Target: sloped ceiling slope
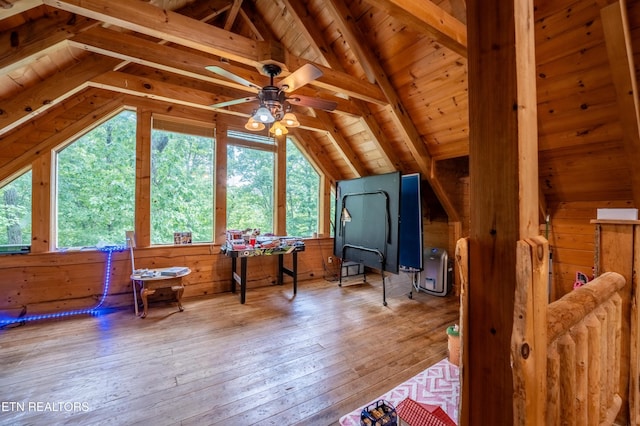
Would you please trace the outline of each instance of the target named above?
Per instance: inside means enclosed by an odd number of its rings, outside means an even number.
[[[302,125],[293,135],[333,180],[400,170],[405,173],[420,172],[427,179],[451,220],[459,220],[461,203],[453,181],[468,174],[469,128],[467,96],[466,25],[465,0],[411,2],[407,0],[135,0],[0,0],[0,127],[0,183],[30,164],[48,141],[77,133],[66,129],[73,121],[86,124],[101,118],[117,99],[122,103],[144,102],[195,118],[240,125],[252,111],[252,104],[241,104],[213,110],[211,104],[256,94],[252,89],[210,73],[204,66],[217,65],[262,87],[269,80],[260,70],[263,63],[276,62],[283,66],[282,78],[306,63],[316,64],[324,75],[295,93],[334,101],[339,106],[332,112],[295,106]],[[632,55],[619,54],[611,46],[634,48],[640,36],[640,1],[627,1],[622,18],[607,12],[618,3],[602,0],[537,0],[535,6],[541,204],[560,201],[639,200],[640,171],[635,166],[638,143],[637,95],[630,88],[635,81]]]

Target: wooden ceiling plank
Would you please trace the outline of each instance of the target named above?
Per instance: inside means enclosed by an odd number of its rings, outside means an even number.
[[[367,2],[385,11],[395,18],[409,25],[414,31],[427,34],[461,56],[467,57],[467,32],[466,25],[446,12],[438,6],[429,0],[418,1],[412,0],[367,0]]]
[[[114,59],[97,55],[88,55],[79,64],[56,74],[44,81],[22,92],[11,99],[4,102],[0,113],[0,134],[6,133],[40,113],[87,87],[87,82],[97,75],[102,74],[105,69],[112,69],[119,62]]]
[[[640,207],[640,168],[636,165],[640,155],[640,107],[633,55],[633,51],[625,0],[620,0],[601,9],[601,14],[608,56],[619,107],[619,115],[623,133],[623,140],[625,148],[628,154],[629,168],[631,174],[632,194],[635,205]]]
[[[378,80],[378,76],[371,62],[371,56],[368,52],[367,46],[362,45],[360,40],[366,40],[359,30],[353,17],[347,6],[342,3],[339,4],[335,1],[327,1],[326,7],[334,17],[339,28],[342,36],[352,50],[352,52],[357,59],[359,64],[362,68],[369,82],[374,83]]]
[[[365,166],[351,147],[348,142],[332,121],[328,113],[321,111],[317,111],[317,117],[323,124],[324,129],[326,129],[327,135],[345,159],[351,170],[357,177],[368,176],[369,174]]]
[[[97,27],[76,35],[69,40],[70,44],[79,48],[128,61],[172,72],[248,92],[256,93],[256,91],[246,86],[223,79],[217,78],[215,74],[204,68],[218,63],[210,57],[164,45],[129,34],[101,27]],[[238,67],[234,67],[231,71],[258,85],[266,84],[266,77],[262,78],[253,69],[249,70]],[[231,67],[222,65],[226,69]]]
[[[323,62],[328,65],[337,70],[344,71],[343,67],[330,45],[326,44],[322,33],[318,27],[317,20],[312,17],[305,5],[300,2],[295,1],[283,0],[283,2],[291,14],[298,27],[309,43],[318,53]],[[371,136],[380,153],[387,164],[395,170],[402,170],[402,164],[396,152],[375,118],[373,113],[367,104],[360,100],[354,100],[354,104],[358,108],[360,117],[362,124]]]
[[[193,19],[173,11],[161,9],[147,3],[122,0],[44,0],[45,4],[138,32],[232,60],[257,67],[265,61],[283,62],[283,58],[271,58],[265,57],[271,50],[264,43],[252,40]]]
[[[229,31],[232,27],[237,17],[242,4],[242,0],[233,0],[233,3],[226,18],[224,26],[224,30]]]
[[[37,142],[19,155],[12,158],[12,160],[0,167],[0,181],[6,177],[10,176],[32,162],[43,153],[80,134],[87,129],[95,125],[96,120],[100,120],[123,106],[121,97],[113,97],[109,102],[103,105],[98,105],[95,110],[83,117],[80,117],[70,125],[65,127],[59,131],[44,139],[37,139]],[[46,118],[51,120],[51,117]]]
[[[423,158],[421,169],[425,172],[429,170],[431,165],[429,155],[425,148],[420,135],[415,127],[407,115],[400,99],[374,54],[366,46],[360,48],[364,56],[361,60],[366,62],[375,72],[377,84],[381,89],[387,101],[387,107],[398,127],[398,131],[403,132],[403,138],[417,158]],[[358,28],[352,25],[353,19],[345,5],[335,0],[330,0],[327,4],[327,9],[331,11],[342,33],[352,33],[351,40],[361,40],[365,39],[359,32]],[[424,173],[429,176],[432,173]]]
[[[450,3],[452,11],[452,15],[462,23],[466,25],[466,0],[450,0]]]
[[[300,131],[296,129],[291,129],[290,133],[294,136],[298,143],[303,149],[306,155],[308,155],[326,177],[333,182],[343,179],[344,177],[330,161],[326,161],[327,153],[314,139],[312,139],[308,133]]]
[[[264,32],[259,30],[258,26],[249,16],[243,9],[240,9],[239,13],[241,18],[245,23],[251,30],[251,32],[255,35],[258,40],[263,40],[261,41],[265,41]]]
[[[311,14],[304,2],[287,0],[282,0],[285,7],[290,14],[296,26],[309,45],[313,46],[313,49],[317,51],[322,61],[322,65],[329,67],[333,69],[342,71],[344,70],[340,62],[336,57],[330,45],[325,40],[324,36],[318,27],[316,17]]]
[[[401,100],[372,50],[364,46],[359,49],[363,54],[361,60],[367,62],[369,67],[375,72],[376,80],[388,102],[387,109],[393,119],[395,126],[411,152],[423,176],[428,179],[438,198],[445,209],[451,221],[458,222],[460,216],[443,187],[438,181],[438,177],[434,174],[432,166],[432,159],[420,134],[409,116]],[[332,13],[337,25],[344,34],[351,33],[350,40],[362,40],[366,39],[353,24],[354,20],[346,6],[335,0],[330,0],[327,4],[327,8]]]
[[[248,96],[255,95],[257,90],[225,79],[216,78],[215,74],[204,68],[214,63],[210,57],[164,45],[160,45],[133,35],[98,27],[74,36],[70,41],[73,46],[87,50],[170,72],[246,92]],[[358,112],[351,102],[342,98],[325,94],[319,94],[309,88],[304,87],[297,90],[296,94],[322,98],[333,101],[339,104],[333,112],[355,116]],[[268,78],[260,75],[254,70],[223,63],[216,63],[220,67],[260,86],[268,85]],[[225,101],[230,99],[220,99]]]
[[[62,12],[58,15],[46,16],[35,21],[29,21],[11,31],[7,31],[0,34],[0,73],[8,74],[26,65],[63,47],[64,42],[76,33],[96,25],[95,21],[83,17],[72,19],[70,14]]]
[[[22,13],[30,9],[35,8],[43,4],[43,0],[21,0],[13,4],[12,7],[7,9],[1,8],[0,11],[0,21]]]
[[[273,46],[274,42],[258,42],[206,24],[174,12],[159,9],[147,4],[122,0],[44,0],[47,4],[125,28],[239,62],[260,69],[264,62],[281,62],[285,68],[281,76],[289,75],[287,68],[294,70],[305,64],[311,62],[284,53],[284,58],[270,57],[268,52],[272,52],[268,45]],[[324,76],[311,83],[316,86],[334,92],[338,92],[370,102],[385,104],[385,99],[378,87],[342,72],[337,72],[321,65],[316,65],[323,71]]]
[[[117,71],[109,71],[90,80],[89,85],[95,87],[135,96],[152,99],[174,104],[200,109],[205,109],[218,112],[226,115],[240,117],[246,120],[250,113],[228,109],[214,109],[209,106],[219,101],[218,97],[210,92],[178,84],[168,83],[164,81],[157,80]],[[303,115],[297,115],[302,129],[325,132],[324,124],[315,117]]]

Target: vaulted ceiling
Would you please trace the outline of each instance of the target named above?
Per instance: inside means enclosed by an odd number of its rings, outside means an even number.
[[[294,93],[337,102],[335,111],[293,106],[302,124],[293,134],[331,179],[337,180],[395,171],[422,173],[451,219],[459,220],[463,203],[456,188],[458,179],[468,175],[469,129],[467,94],[467,44],[465,0],[162,0],[0,0],[0,183],[29,165],[49,140],[73,136],[83,130],[75,127],[81,110],[96,120],[120,103],[143,105],[145,101],[165,105],[163,112],[207,120],[244,123],[255,106],[242,104],[213,109],[215,103],[255,95],[256,90],[207,71],[205,66],[216,65],[262,87],[270,80],[261,70],[264,63],[280,63],[283,78],[309,62],[321,69],[324,75]],[[634,59],[640,52],[640,0],[622,3],[622,14],[615,13],[618,2],[602,0],[536,0],[535,11],[539,152],[541,204],[570,201],[640,200],[639,141]]]

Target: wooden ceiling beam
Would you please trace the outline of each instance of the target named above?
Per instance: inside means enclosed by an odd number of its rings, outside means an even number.
[[[302,147],[305,154],[308,155],[313,162],[328,179],[333,182],[344,178],[332,162],[326,160],[328,155],[326,151],[313,139],[311,138],[309,133],[300,131],[296,129],[291,129],[290,133],[297,141],[301,148]]]
[[[344,71],[343,67],[333,51],[330,45],[324,42],[324,37],[317,24],[317,20],[311,15],[305,5],[298,1],[282,0],[285,6],[292,16],[302,34],[310,45],[314,48],[324,63],[332,68],[340,71]],[[386,163],[395,170],[402,170],[403,168],[398,156],[373,114],[370,107],[363,101],[357,99],[352,102],[359,111],[360,120],[365,128],[371,136],[374,143],[378,149]]]
[[[66,40],[75,34],[97,24],[94,20],[82,17],[73,17],[70,13],[62,12],[60,14],[43,16],[43,18],[33,21],[29,21],[13,30],[0,33],[0,74],[8,74],[26,65],[63,47]]]
[[[107,69],[112,69],[117,65],[118,61],[112,58],[92,54],[87,56],[79,63],[54,75],[38,84],[21,92],[12,98],[3,102],[0,112],[0,135],[6,133],[37,115],[86,88],[87,82],[96,76],[101,74]]]
[[[126,0],[44,0],[46,4],[55,7],[158,38],[231,60],[260,69],[264,63],[277,62],[283,66],[282,77],[287,75],[310,61],[290,55],[274,41],[266,42],[255,41],[193,19],[175,12],[160,9],[148,4]],[[333,92],[338,92],[367,101],[381,104],[385,103],[384,96],[376,86],[344,73],[337,72],[326,67],[319,66],[325,74],[311,84]]]
[[[181,84],[175,84],[117,71],[110,71],[91,79],[89,86],[126,94],[200,109],[212,110],[225,115],[242,117],[245,121],[250,114],[250,109],[245,111],[226,109],[215,109],[210,107],[221,100],[218,96],[210,92]],[[300,128],[315,131],[326,132],[323,122],[314,117],[298,114],[297,117],[300,123]]]
[[[421,135],[408,115],[407,111],[380,63],[368,46],[363,46],[358,50],[364,53],[361,60],[368,62],[368,67],[374,70],[377,83],[387,99],[389,113],[398,131],[401,135],[416,162],[421,173],[430,183],[451,221],[458,222],[460,215],[444,190],[433,170],[431,157]],[[350,33],[349,40],[366,40],[356,25],[355,21],[346,5],[336,0],[329,0],[326,8],[332,13],[336,23],[344,34]]]
[[[365,0],[369,3],[385,11],[390,15],[408,25],[415,31],[421,33],[425,33],[439,42],[446,47],[463,57],[467,57],[467,26],[446,12],[441,8],[429,0],[425,0],[418,2],[414,0]]]
[[[122,107],[122,99],[118,96],[111,98],[107,103],[98,105],[89,113],[82,117],[72,120],[71,124],[57,130],[42,138],[35,138],[33,134],[33,128],[48,127],[41,122],[48,122],[55,121],[57,115],[52,115],[44,114],[34,119],[31,126],[24,131],[21,129],[7,138],[7,143],[28,140],[36,142],[23,149],[19,154],[13,156],[9,162],[0,165],[0,184],[5,178],[14,174],[18,171],[29,165],[44,152],[52,149],[64,142],[80,134],[87,129],[93,126],[98,121]],[[89,89],[83,94],[71,100],[71,104],[77,104],[82,100],[91,97],[93,89]]]
[[[619,108],[619,116],[623,131],[623,140],[629,163],[631,175],[632,195],[635,206],[640,208],[640,168],[637,164],[640,154],[640,106],[631,39],[625,1],[621,0],[601,9],[601,15],[607,51]]]
[[[164,10],[147,3],[123,0],[44,0],[44,4],[74,13],[164,40],[239,62],[258,67],[264,61],[284,62],[284,58],[272,57],[270,47],[258,42],[207,24],[169,10]]]
[[[317,118],[323,123],[323,127],[326,131],[327,136],[331,139],[332,143],[337,146],[339,152],[342,154],[351,170],[357,177],[368,176],[369,174],[365,166],[353,150],[348,142],[332,121],[328,113],[321,111],[317,111]]]
[[[232,27],[238,15],[240,8],[242,4],[242,0],[233,0],[233,2],[231,6],[225,21],[224,27],[224,30],[229,31]]]
[[[466,0],[450,0],[451,7],[453,16],[462,23],[466,25]]]
[[[70,41],[73,46],[94,52],[118,58],[123,60],[148,66],[192,78],[239,90],[245,92],[238,97],[256,95],[257,90],[222,78],[204,68],[214,64],[255,84],[263,86],[269,83],[268,78],[259,74],[254,70],[211,60],[209,56],[199,54],[152,42],[133,35],[107,29],[100,26],[74,36]],[[303,87],[297,90],[295,94],[321,98],[338,103],[334,113],[345,114],[355,117],[359,112],[351,101],[324,93],[319,93],[308,87]],[[221,99],[225,101],[230,99]]]
[[[12,8],[0,8],[0,21],[22,13],[33,8],[43,5],[43,0],[20,0],[13,4]]]

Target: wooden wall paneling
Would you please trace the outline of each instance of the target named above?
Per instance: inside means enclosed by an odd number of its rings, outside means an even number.
[[[331,213],[331,206],[334,201],[332,195],[332,188],[335,183],[330,180],[325,174],[320,176],[320,192],[319,213],[320,215],[318,229],[318,237],[331,237],[331,224],[332,220]]]
[[[569,202],[553,203],[549,205],[550,224],[547,230],[545,225],[540,226],[542,235],[547,234],[553,255],[552,268],[553,285],[551,291],[552,295],[551,301],[556,300],[571,291],[578,271],[584,273],[589,277],[593,275],[595,246],[594,229],[590,221],[596,218],[598,208],[630,208],[629,201],[591,202],[584,201],[580,202]]]
[[[152,113],[147,110],[137,110],[136,135],[136,162],[135,195],[135,205],[130,207],[135,209],[135,235],[137,247],[146,247],[151,245],[151,147]]]
[[[52,170],[53,156],[52,152],[47,150],[39,156],[37,160],[32,163],[32,210],[31,215],[32,222],[31,253],[41,253],[51,251],[54,247],[54,230],[52,221],[55,216],[53,199]]]
[[[286,135],[276,137],[277,143],[276,142],[275,165],[274,193],[273,195],[275,203],[273,231],[275,235],[287,235],[286,222],[286,167],[287,163],[286,159],[287,155],[286,142]]]
[[[630,283],[633,289],[632,293],[630,330],[631,334],[630,345],[630,353],[629,390],[629,417],[630,423],[640,424],[640,292],[637,290],[640,283],[639,272],[640,274],[640,250],[638,246],[640,242],[640,226],[634,226],[634,246],[632,283]]]
[[[106,254],[98,251],[71,251],[33,254],[0,256],[0,268],[3,272],[3,278],[0,282],[0,310],[16,316],[24,305],[28,313],[53,313],[68,309],[85,309],[93,307],[102,294],[104,279]],[[218,245],[204,244],[195,244],[188,246],[165,246],[136,248],[134,252],[137,268],[157,268],[181,265],[189,267],[193,272],[182,280],[185,285],[185,305],[188,310],[188,298],[193,297],[209,296],[230,291],[231,260],[221,253]],[[331,276],[333,272],[325,262],[327,256],[332,254],[333,242],[331,238],[306,239],[306,250],[298,255],[298,275],[300,288],[303,292],[305,280]],[[133,303],[130,280],[131,268],[129,250],[113,253],[109,293],[104,306],[114,308],[129,308]],[[274,285],[277,279],[277,256],[265,256],[249,259],[248,278],[248,288]],[[287,278],[284,286],[290,286],[291,280]]]
[[[637,247],[634,251],[634,226],[620,223],[602,223],[595,220],[599,239],[596,243],[598,265],[596,265],[596,271],[600,274],[607,272],[617,272],[624,276],[627,284],[618,292],[621,298],[621,307],[622,317],[621,336],[624,336],[621,343],[621,368],[619,386],[619,393],[623,400],[623,403],[617,418],[622,424],[627,424],[629,420],[629,374],[631,362],[630,356],[631,338],[631,332],[630,323],[632,311],[631,305],[632,301],[632,296],[638,289],[633,287],[634,281],[634,263]],[[637,383],[637,377],[633,380]]]
[[[629,161],[632,186],[632,194],[636,206],[640,206],[640,170],[637,166],[637,160],[640,156],[640,109],[632,43],[629,27],[626,4],[626,0],[620,0],[600,10],[603,23],[606,45],[616,94],[618,101],[620,119],[623,129],[623,139],[628,161]]]
[[[227,200],[227,126],[225,122],[218,122],[216,127],[215,156],[216,165],[215,184],[215,195],[214,200],[215,204],[214,231],[214,242],[217,244],[223,244],[226,239],[227,220],[226,222]]]
[[[511,339],[514,312],[513,297],[516,287],[516,241],[538,235],[538,169],[537,134],[533,10],[533,0],[508,3],[497,1],[471,1],[467,3],[470,140],[470,202],[473,207],[471,211],[469,249],[470,254],[469,311],[468,349],[472,355],[469,360],[469,420],[480,419],[487,424],[513,424],[513,407],[504,401],[512,401],[514,388],[511,365]]]

